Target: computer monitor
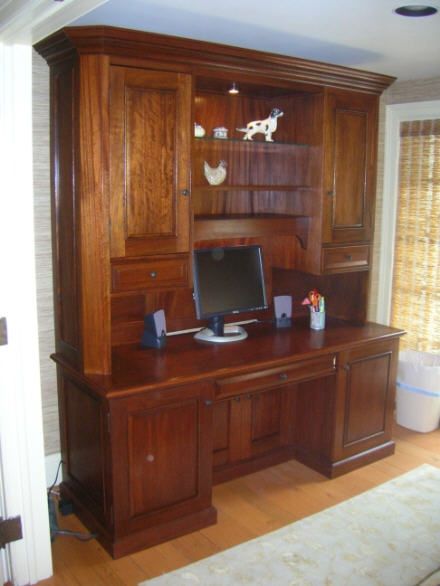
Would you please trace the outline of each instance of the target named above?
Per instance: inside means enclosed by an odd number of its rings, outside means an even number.
[[[261,247],[257,245],[196,249],[193,254],[194,298],[198,319],[208,319],[208,327],[198,332],[194,337],[200,340],[221,343],[241,340],[247,337],[246,331],[241,326],[224,325],[224,316],[244,312],[262,310],[267,308],[262,253]]]

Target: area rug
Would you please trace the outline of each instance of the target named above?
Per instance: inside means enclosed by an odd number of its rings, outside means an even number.
[[[440,470],[426,464],[418,468],[340,504],[267,534],[172,572],[144,582],[139,586],[236,586],[422,586],[438,586],[440,582],[438,571],[440,567]]]

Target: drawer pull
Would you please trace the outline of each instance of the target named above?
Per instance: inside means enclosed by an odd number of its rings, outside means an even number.
[[[148,454],[145,459],[146,459],[147,463],[148,461],[149,463],[154,461],[155,459],[154,455],[152,454]]]
[[[157,277],[157,273],[156,271],[152,271],[149,273],[151,278],[155,279]]]
[[[346,260],[351,261],[352,259],[352,255],[350,254],[346,254],[345,257]]]
[[[279,379],[282,380],[287,380],[288,378],[288,377],[287,373],[282,373],[279,375]]]

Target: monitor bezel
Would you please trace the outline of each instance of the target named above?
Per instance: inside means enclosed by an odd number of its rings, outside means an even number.
[[[209,319],[216,316],[222,316],[233,315],[257,311],[262,311],[268,309],[265,275],[264,269],[263,250],[261,245],[255,244],[250,245],[218,246],[199,248],[193,250],[193,261],[192,265],[193,271],[193,295],[196,311],[196,315],[198,319]],[[197,254],[211,252],[216,249],[227,250],[234,250],[253,249],[257,251],[259,260],[258,264],[261,284],[262,284],[262,289],[263,305],[241,307],[233,310],[229,309],[224,311],[207,312],[203,313],[201,305],[200,287],[199,274],[196,259]]]

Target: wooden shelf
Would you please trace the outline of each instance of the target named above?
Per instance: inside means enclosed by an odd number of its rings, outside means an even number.
[[[258,149],[263,148],[266,150],[272,150],[276,151],[282,148],[292,149],[292,147],[307,148],[311,145],[303,143],[289,142],[278,141],[274,140],[274,142],[267,142],[263,140],[255,139],[251,141],[240,138],[234,138],[220,139],[212,137],[208,137],[194,137],[195,142],[208,143],[219,145],[229,145],[233,148],[237,145],[244,146],[245,148]]]
[[[244,237],[257,236],[268,236],[280,234],[290,234],[298,237],[303,248],[307,247],[308,228],[310,219],[306,216],[295,216],[271,214],[259,215],[247,215],[235,214],[233,215],[211,215],[195,216],[194,221],[194,240],[196,241],[235,237],[240,236]]]
[[[244,141],[240,139],[229,139],[195,138],[193,152],[193,184],[197,190],[207,188],[214,192],[237,191],[263,191],[292,192],[310,188],[312,181],[312,175],[310,169],[310,151],[308,145],[289,142]],[[205,161],[212,167],[216,167],[220,161],[224,161],[227,169],[227,177],[223,184],[214,187],[210,186],[203,172]]]
[[[308,191],[316,189],[306,185],[274,185],[270,184],[260,185],[253,185],[249,184],[245,185],[231,185],[223,184],[216,186],[207,185],[197,185],[193,188],[195,192],[216,192],[239,191],[273,192],[287,192]]]

